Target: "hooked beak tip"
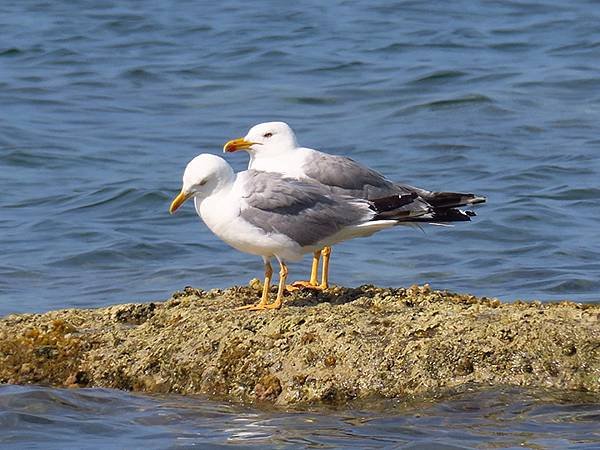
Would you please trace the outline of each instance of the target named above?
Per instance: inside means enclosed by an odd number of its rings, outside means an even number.
[[[175,198],[170,205],[169,210],[169,214],[174,214],[175,212],[190,196],[189,194],[185,194],[182,190]]]
[[[223,150],[224,153],[230,153],[235,152],[241,150],[246,150],[251,148],[255,143],[248,141],[243,138],[234,139],[229,141],[224,145]]]

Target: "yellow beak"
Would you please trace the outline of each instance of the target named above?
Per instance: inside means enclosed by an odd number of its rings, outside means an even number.
[[[223,149],[224,152],[234,152],[239,150],[248,149],[256,143],[248,141],[243,138],[239,138],[228,141],[224,146]]]
[[[191,196],[191,194],[187,194],[182,191],[175,197],[175,198],[172,202],[169,209],[169,213],[172,214]]]

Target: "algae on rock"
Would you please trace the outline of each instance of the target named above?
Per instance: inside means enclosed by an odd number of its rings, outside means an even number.
[[[261,312],[237,311],[235,307],[256,301],[258,285],[206,292],[188,287],[165,302],[120,305],[90,310],[67,310],[38,314],[12,315],[0,320],[0,382],[49,384],[61,386],[97,386],[152,392],[200,393],[243,401],[269,401],[280,405],[318,402],[339,403],[354,399],[397,398],[420,394],[433,394],[472,383],[573,389],[600,392],[600,306],[595,304],[522,302],[502,303],[497,300],[432,290],[427,286],[392,289],[363,286],[356,288],[335,287],[323,292],[298,292],[287,297],[287,304],[282,310]]]

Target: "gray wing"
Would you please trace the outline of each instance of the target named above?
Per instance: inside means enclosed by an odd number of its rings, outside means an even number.
[[[381,174],[358,163],[350,158],[313,151],[306,160],[302,168],[306,176],[327,186],[336,194],[348,195],[359,198],[380,198],[399,193],[392,182],[388,180]]]
[[[307,177],[328,187],[332,193],[373,200],[398,195],[402,196],[414,193],[420,194],[414,188],[391,182],[380,173],[358,163],[350,158],[314,151],[312,151],[302,168]],[[403,206],[402,210],[406,212],[411,216],[418,216],[428,213],[431,209],[431,205],[421,197],[415,196],[411,202]]]
[[[244,173],[243,183],[245,206],[241,211],[241,217],[247,221],[269,233],[282,233],[303,246],[312,245],[336,233],[344,227],[370,220],[374,215],[369,202],[356,199],[347,198],[331,194],[327,188],[316,183],[286,178],[279,174],[249,170]]]

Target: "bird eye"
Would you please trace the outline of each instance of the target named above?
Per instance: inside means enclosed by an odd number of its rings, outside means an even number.
[[[273,135],[273,133],[269,132],[268,132],[264,134],[263,137],[268,138],[272,137]]]
[[[208,179],[205,179],[201,180],[198,184],[201,186],[205,185],[207,183]]]

